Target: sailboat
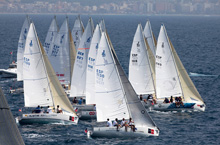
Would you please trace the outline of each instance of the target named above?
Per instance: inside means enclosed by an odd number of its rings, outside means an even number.
[[[157,46],[156,42],[157,43],[154,35],[152,31],[150,22],[149,19],[146,23],[145,27],[143,32],[147,42],[154,56],[156,56],[156,44]]]
[[[3,77],[16,77],[17,75],[17,81],[22,81],[23,77],[22,68],[23,70],[23,56],[25,44],[26,38],[27,33],[29,28],[30,22],[29,18],[27,15],[26,18],[23,24],[20,35],[18,43],[17,59],[17,63],[15,62],[13,62],[10,64],[8,69],[0,69],[1,74],[2,72]],[[12,54],[11,55],[14,53],[12,52],[11,52]]]
[[[29,29],[30,23],[29,17],[27,15],[26,18],[22,27],[20,35],[18,44],[17,59],[17,81],[22,81],[23,79],[23,58],[25,46],[27,35]]]
[[[20,124],[33,123],[59,123],[78,124],[78,117],[75,113],[73,108],[66,95],[55,73],[51,64],[50,63],[46,53],[40,42],[36,32],[35,27],[33,23],[31,23],[28,33],[25,47],[24,58],[23,74],[24,78],[23,82],[24,84],[24,97],[25,107],[35,107],[39,105],[44,107],[49,106],[55,110],[56,110],[58,105],[63,110],[62,113],[56,113],[56,111],[52,111],[51,113],[38,113],[22,114],[22,118],[18,118]]]
[[[129,127],[127,131],[123,128],[120,128],[118,132],[115,127],[94,127],[92,132],[87,132],[93,137],[129,137],[152,136],[159,136],[159,130],[144,108],[133,88],[127,78],[119,62],[115,52],[109,40],[111,40],[107,36],[106,32],[103,32],[101,38],[98,51],[96,65],[96,98],[97,120],[98,122],[102,122],[107,120],[108,117],[110,121],[111,120],[115,120],[115,118],[121,119],[123,118],[127,119],[132,118],[135,124],[136,130],[134,133]]]
[[[71,32],[69,28],[68,21],[68,17],[66,17],[55,39],[51,53],[48,54],[49,58],[49,59],[60,82],[65,85],[70,85],[73,68],[75,60],[76,54],[75,46],[74,46],[72,37]]]
[[[164,25],[162,24],[158,38],[156,56],[156,96],[158,100],[156,105],[154,105],[154,109],[157,110],[163,111],[182,110],[192,110],[205,111],[205,104],[199,93],[195,87],[192,81],[188,75],[171,42],[168,36]],[[172,96],[175,97],[181,97],[183,101],[183,105],[177,105],[174,103],[162,103],[164,98],[168,98]]]
[[[76,50],[78,49],[80,42],[81,39],[84,31],[84,27],[80,17],[80,16],[79,14],[74,23],[74,25],[72,31],[72,37],[74,41],[74,43]]]
[[[155,60],[151,50],[147,44],[146,40],[144,36],[141,24],[139,24],[136,31],[133,41],[131,50],[130,54],[129,71],[129,80],[131,83],[134,89],[138,95],[144,95],[155,94],[155,86],[154,77],[155,79],[154,72],[154,64]]]
[[[51,54],[54,42],[56,37],[59,30],[56,19],[56,17],[55,15],[51,23],[47,33],[44,45],[45,52],[48,54]],[[50,55],[48,55],[49,61],[50,59]]]
[[[10,109],[6,99],[0,86],[0,117],[1,115],[0,120],[0,144],[3,145],[24,145],[24,142],[18,128],[16,123],[15,122],[13,115]]]
[[[77,49],[77,53],[76,60],[74,64],[74,69],[72,75],[71,88],[70,93],[70,97],[85,97],[86,93],[86,75],[88,56],[89,51],[92,38],[94,29],[93,22],[92,18],[90,18],[87,25],[85,30],[80,41],[79,48]]]

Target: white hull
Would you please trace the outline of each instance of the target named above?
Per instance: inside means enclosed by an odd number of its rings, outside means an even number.
[[[78,113],[77,114],[81,120],[87,120],[92,119],[96,119],[96,111],[81,111]]]
[[[41,124],[58,123],[71,124],[76,125],[78,122],[78,116],[73,115],[75,114],[67,113],[63,114],[53,113],[49,114],[45,113],[34,113],[30,114],[22,114],[22,117],[20,118],[18,118],[19,123],[22,124]]]
[[[116,130],[116,127],[95,127],[94,129],[93,127],[93,132],[89,132],[89,135],[90,133],[92,137],[108,137],[112,138],[117,137],[115,138],[120,137],[142,137],[155,136],[159,136],[159,131],[158,129],[154,129],[146,127],[135,127],[137,128],[135,132],[132,131],[131,128],[127,128],[127,132],[126,133],[125,127],[119,129],[119,131]]]
[[[0,73],[1,72],[3,77],[16,77],[17,75],[17,68],[11,68],[7,69],[0,69]]]
[[[95,107],[92,105],[88,105],[82,104],[84,105],[73,104],[73,108],[76,108],[74,109],[78,108],[79,111],[95,111]]]

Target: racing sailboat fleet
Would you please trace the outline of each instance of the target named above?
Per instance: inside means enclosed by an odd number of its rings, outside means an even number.
[[[41,112],[23,113],[22,116],[16,118],[18,122],[22,124],[31,123],[57,123],[77,124],[80,117],[90,119],[97,119],[97,122],[112,121],[116,119],[121,120],[124,118],[127,121],[132,119],[135,125],[135,129],[124,127],[117,129],[114,127],[94,127],[92,131],[88,131],[88,136],[104,136],[110,137],[115,135],[120,136],[136,137],[143,136],[159,136],[160,131],[148,113],[146,108],[150,107],[155,110],[162,111],[177,111],[188,110],[205,111],[205,104],[203,100],[188,75],[175,50],[168,36],[164,24],[161,27],[157,42],[152,31],[150,21],[147,22],[143,31],[141,24],[138,24],[134,37],[131,49],[129,65],[129,76],[128,79],[120,64],[108,34],[106,30],[104,20],[102,20],[96,25],[95,30],[92,18],[90,18],[85,29],[81,20],[80,15],[76,18],[72,32],[69,27],[68,17],[66,17],[59,30],[55,16],[50,25],[50,26],[43,46],[39,39],[33,22],[30,22],[28,15],[23,25],[19,40],[17,60],[17,81],[23,81],[24,87],[24,107],[35,107],[40,106],[49,109],[50,111]],[[165,102],[164,99],[170,100],[172,95],[175,101]],[[152,96],[154,101],[146,99],[146,96]],[[143,95],[146,101],[141,101]],[[75,102],[71,103],[73,97]],[[68,86],[64,90],[63,86]],[[83,102],[79,103],[80,99]]]

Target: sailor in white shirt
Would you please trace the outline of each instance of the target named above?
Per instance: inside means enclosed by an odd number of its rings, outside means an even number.
[[[113,123],[114,124],[112,125],[117,127],[117,131],[119,131],[119,128],[120,124],[118,124],[118,119],[116,118]]]
[[[49,105],[46,112],[50,114],[51,112],[52,114],[52,109],[50,107]]]
[[[107,127],[112,127],[112,122],[108,120],[110,119],[108,117],[107,122]]]

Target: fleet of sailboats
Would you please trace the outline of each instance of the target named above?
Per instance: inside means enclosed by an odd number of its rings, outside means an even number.
[[[103,19],[96,25],[95,30],[92,18],[90,18],[85,29],[79,15],[75,20],[72,32],[69,27],[68,17],[66,17],[59,30],[55,15],[48,30],[44,45],[42,45],[39,39],[33,21],[32,23],[27,15],[22,28],[19,39],[17,57],[17,68],[14,69],[14,73],[17,74],[17,81],[23,81],[24,89],[24,107],[34,108],[38,106],[50,108],[51,112],[31,113],[25,113],[15,119],[21,124],[46,123],[64,123],[77,125],[79,117],[90,119],[97,119],[97,122],[114,121],[117,117],[120,121],[124,118],[126,120],[132,119],[135,125],[135,129],[120,127],[117,131],[116,127],[94,127],[92,131],[88,131],[88,136],[111,137],[116,136],[120,137],[159,136],[160,131],[146,110],[149,106],[149,102],[141,102],[140,96],[152,95],[156,101],[150,107],[155,110],[162,111],[179,111],[186,110],[205,111],[205,103],[191,80],[175,50],[168,36],[164,25],[162,23],[157,42],[152,31],[150,21],[147,21],[144,30],[139,23],[134,36],[130,54],[129,67],[129,77],[127,77],[119,61],[105,27],[105,23]],[[84,104],[71,104],[69,99],[73,97],[86,99]],[[179,104],[172,102],[164,103],[165,98],[170,99],[172,95],[173,98],[181,98],[183,103]],[[66,93],[62,85],[68,86],[70,98],[68,98]]]

